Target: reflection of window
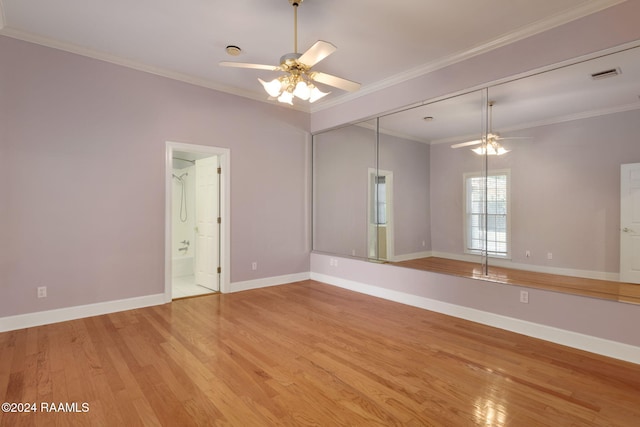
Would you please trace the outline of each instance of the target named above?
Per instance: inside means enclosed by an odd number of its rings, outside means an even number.
[[[486,247],[487,255],[503,257],[509,257],[509,170],[489,172],[486,178],[480,174],[465,174],[465,203],[466,207],[465,218],[466,240],[466,252],[475,253],[481,253]]]
[[[374,192],[374,198],[376,202],[376,209],[374,213],[374,223],[380,225],[387,223],[387,208],[386,185],[386,176],[377,176],[373,179],[375,179]]]

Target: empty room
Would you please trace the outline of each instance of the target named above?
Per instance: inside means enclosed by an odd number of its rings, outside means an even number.
[[[132,425],[335,426],[637,426],[640,421],[640,28],[640,0],[397,2],[306,0],[81,2],[73,0],[0,0],[0,379],[0,426]]]

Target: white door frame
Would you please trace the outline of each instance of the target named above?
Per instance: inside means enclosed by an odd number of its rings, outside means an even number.
[[[165,302],[171,302],[172,296],[172,196],[173,151],[191,152],[199,154],[217,155],[221,169],[220,182],[220,210],[222,218],[219,237],[220,241],[221,272],[220,277],[220,292],[225,293],[230,292],[230,175],[230,150],[226,148],[199,145],[167,141],[165,156],[165,283],[164,296]]]
[[[620,280],[624,282],[635,283],[640,283],[640,270],[637,263],[640,259],[640,212],[637,211],[638,203],[640,196],[640,163],[621,164],[621,205],[620,210],[621,214],[620,221]]]

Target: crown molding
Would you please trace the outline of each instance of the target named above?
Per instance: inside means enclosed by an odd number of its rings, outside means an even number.
[[[544,32],[605,9],[627,1],[628,0],[595,0],[586,3],[576,8],[560,13],[518,29],[483,44],[453,54],[411,69],[363,87],[357,92],[346,94],[324,102],[311,108],[311,113],[330,108],[407,81],[438,70],[513,43]]]
[[[213,90],[234,95],[245,98],[266,103],[283,108],[297,110],[309,113],[309,108],[303,105],[295,104],[292,106],[273,102],[255,92],[242,90],[219,84],[211,80],[201,78],[188,74],[153,66],[140,62],[73,44],[14,29],[9,27],[0,28],[0,35],[43,46],[79,55],[106,62],[143,72]]]
[[[311,105],[303,104],[286,105],[268,100],[254,92],[222,85],[211,80],[150,65],[73,44],[60,41],[15,29],[6,26],[6,22],[2,0],[0,0],[0,34],[13,38],[40,45],[100,60],[133,69],[218,91],[285,108],[312,113],[333,107],[446,67],[562,25],[621,3],[628,0],[596,0],[590,1],[578,7],[533,23],[485,43],[411,69],[363,87],[357,92],[349,93]]]

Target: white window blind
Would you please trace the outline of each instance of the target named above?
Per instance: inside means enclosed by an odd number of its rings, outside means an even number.
[[[466,251],[473,253],[482,253],[485,249],[488,255],[503,257],[509,257],[509,171],[501,171],[497,172],[490,172],[486,178],[479,174],[465,174],[466,216],[465,214],[466,232]]]

